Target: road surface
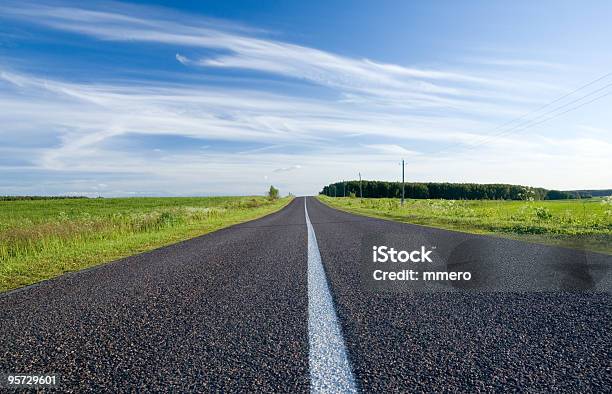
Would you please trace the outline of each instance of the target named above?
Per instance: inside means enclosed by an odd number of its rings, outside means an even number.
[[[59,373],[61,391],[267,391],[286,392],[329,391],[463,391],[604,392],[612,388],[612,300],[610,290],[610,256],[435,229],[357,216],[329,208],[313,198],[297,198],[284,209],[269,216],[160,249],[0,295],[0,372]],[[407,248],[422,245],[434,248],[435,264],[449,268],[459,261],[475,273],[472,284],[456,284],[426,287],[379,289],[364,281],[362,266],[374,243],[386,240]]]

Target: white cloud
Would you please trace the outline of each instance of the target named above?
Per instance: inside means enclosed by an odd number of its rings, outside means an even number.
[[[303,167],[300,165],[291,165],[293,166],[278,168],[274,169],[273,172],[279,173],[284,172],[288,172],[300,169]]]
[[[189,60],[186,56],[180,55],[178,52],[175,56],[176,60],[181,63],[181,64],[186,65],[189,63],[190,63],[190,58]]]
[[[415,155],[420,153],[413,150],[409,150],[401,146],[394,144],[367,144],[363,146],[374,151],[381,153],[393,155]]]

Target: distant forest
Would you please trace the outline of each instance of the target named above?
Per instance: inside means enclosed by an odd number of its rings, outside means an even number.
[[[502,184],[449,183],[405,183],[405,198],[423,199],[427,198],[438,199],[474,200],[479,199],[504,200],[525,200],[529,199],[540,200],[554,200],[584,198],[612,195],[612,190],[588,190],[566,191],[550,190],[542,188],[535,188],[518,185]],[[363,197],[370,198],[401,198],[402,188],[401,182],[394,182],[362,180]],[[352,180],[354,181],[338,182],[325,186],[320,193],[329,196],[360,196],[360,180]]]

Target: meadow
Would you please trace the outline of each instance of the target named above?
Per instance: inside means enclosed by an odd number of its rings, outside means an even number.
[[[0,201],[0,291],[5,291],[57,276],[66,272],[74,271],[187,239],[235,224],[260,217],[278,210],[287,205],[292,198],[272,199],[261,197],[204,197],[200,198],[122,198]]]
[[[612,197],[569,200],[516,201],[502,200],[454,200],[432,199],[407,199],[402,207],[399,199],[381,198],[336,198],[319,195],[319,199],[330,206],[358,214],[411,223],[460,231],[484,234],[492,234],[532,242],[550,244],[612,254]]]

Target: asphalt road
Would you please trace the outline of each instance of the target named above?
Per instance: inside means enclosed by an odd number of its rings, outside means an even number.
[[[610,392],[612,385],[612,298],[610,291],[610,271],[602,267],[612,266],[612,257],[491,237],[473,235],[356,216],[332,209],[312,198],[308,202],[310,218],[315,229],[322,260],[325,264],[356,380],[363,391],[449,391]],[[355,266],[362,258],[364,248],[370,253],[372,234],[375,240],[387,238],[413,250],[421,245],[435,246],[441,264],[457,263],[446,258],[467,258],[478,273],[487,262],[486,273],[498,287],[487,290],[487,283],[482,283],[482,288],[459,290],[455,288],[407,291],[379,291],[368,289]],[[555,283],[559,287],[567,290],[553,290]],[[591,291],[584,288],[593,285]]]
[[[282,211],[257,220],[218,231],[201,237],[132,257],[95,269],[59,278],[0,297],[0,372],[55,372],[61,374],[63,391],[121,392],[162,390],[179,392],[194,391],[263,391],[304,392],[309,388],[308,354],[306,261],[307,239],[303,201],[295,201]]]
[[[331,209],[312,198],[307,199],[308,215],[317,240],[314,246],[306,222],[303,198],[298,198],[283,210],[267,217],[79,273],[67,275],[0,296],[0,372],[60,373],[62,391],[247,391],[308,392],[312,385],[309,358],[325,356],[325,349],[309,349],[314,322],[337,321],[340,346],[348,361],[350,378],[359,391],[454,391],[609,392],[612,385],[612,298],[610,290],[610,256],[435,229],[357,216]],[[382,242],[413,250],[423,245],[434,248],[434,266],[444,270],[471,270],[475,276],[469,284],[418,286],[408,282],[383,290],[364,279],[373,243]],[[328,289],[332,300],[313,308],[312,298],[322,287]],[[316,287],[308,284],[317,255],[323,267]],[[316,372],[325,378],[325,367]]]

